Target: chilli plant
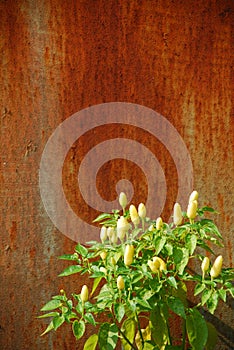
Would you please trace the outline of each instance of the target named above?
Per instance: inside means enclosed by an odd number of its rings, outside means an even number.
[[[60,259],[72,261],[72,265],[67,267],[59,276],[83,274],[93,282],[88,283],[70,297],[62,290],[41,308],[44,313],[38,318],[51,318],[43,335],[53,330],[57,330],[63,323],[70,323],[74,336],[78,340],[84,337],[89,323],[96,331],[86,340],[83,350],[110,350],[120,348],[127,350],[133,350],[213,349],[215,345],[216,331],[213,325],[205,321],[202,310],[206,309],[213,315],[220,299],[225,303],[228,292],[233,298],[234,290],[232,282],[234,273],[234,269],[222,267],[223,259],[221,255],[215,256],[214,246],[222,246],[222,237],[217,227],[211,219],[206,218],[206,213],[215,213],[215,210],[209,207],[198,208],[198,192],[193,190],[189,198],[187,211],[183,212],[179,203],[175,203],[171,223],[164,223],[161,217],[154,220],[147,218],[145,205],[141,203],[137,208],[131,204],[128,208],[126,195],[122,192],[119,197],[119,202],[122,208],[111,213],[102,213],[94,221],[100,223],[100,241],[87,242],[86,246],[80,244],[76,245],[74,254],[62,255]],[[92,285],[91,289],[86,285]]]

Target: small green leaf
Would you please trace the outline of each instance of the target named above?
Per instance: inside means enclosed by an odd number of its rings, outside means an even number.
[[[194,234],[190,235],[187,235],[186,238],[186,246],[188,249],[191,256],[193,254],[195,249],[196,249],[197,241],[197,236]]]
[[[65,319],[64,315],[62,315],[60,316],[54,317],[53,320],[53,324],[55,332],[63,323],[64,323]]]
[[[158,255],[161,251],[163,248],[165,244],[167,239],[165,238],[167,237],[160,237],[160,236],[156,238],[154,243],[155,249],[155,255]]]
[[[132,343],[134,342],[135,330],[136,323],[135,322],[133,318],[127,318],[123,323],[121,329],[121,330],[124,334],[127,339]],[[123,345],[124,349],[125,350],[131,350],[132,348],[126,341],[122,336],[121,341]]]
[[[116,317],[119,323],[120,322],[121,322],[125,314],[125,309],[123,304],[117,303],[114,306],[114,312]]]
[[[184,305],[182,301],[178,298],[174,297],[170,297],[168,300],[168,307],[176,314],[180,316],[185,319],[186,317]]]
[[[210,298],[208,299],[206,304],[207,304],[208,309],[211,314],[213,314],[217,307],[218,303],[219,294],[218,291],[213,291],[213,292]]]
[[[175,276],[169,276],[167,279],[167,281],[170,285],[176,289],[177,289],[177,283],[175,278],[173,277]]]
[[[91,293],[92,296],[98,286],[103,277],[103,276],[99,277],[98,277],[94,279],[93,285]]]
[[[82,269],[83,268],[79,265],[72,265],[70,266],[66,268],[65,268],[63,272],[59,274],[59,278],[60,277],[68,276],[76,273],[79,273]]]
[[[78,255],[76,253],[74,254],[65,254],[61,256],[57,257],[61,260],[76,261],[78,259]]]
[[[100,327],[98,335],[98,343],[100,348],[103,349],[110,350],[114,350],[116,347],[118,339],[118,328],[116,324],[103,323]]]
[[[190,309],[190,312],[186,319],[186,323],[187,333],[189,341],[192,346],[192,349],[197,350],[203,350],[206,344],[208,336],[208,331],[206,323],[203,316],[201,315],[197,309]]]
[[[81,338],[84,334],[85,330],[85,324],[83,320],[77,321],[79,320],[75,320],[72,325],[72,327],[73,333],[75,337],[77,340]]]
[[[41,335],[42,336],[46,334],[52,330],[54,329],[53,323],[53,319],[49,324],[46,329]]]
[[[94,334],[90,336],[86,341],[84,345],[84,346],[83,350],[95,350],[97,345],[98,339],[98,335],[96,334]]]
[[[62,306],[62,304],[60,300],[50,300],[49,302],[44,305],[41,309],[41,311],[48,311],[56,309]]]
[[[201,298],[202,304],[203,306],[208,300],[211,296],[212,294],[212,290],[210,289],[205,289],[202,295],[202,300]]]
[[[76,252],[80,254],[81,256],[86,257],[88,253],[88,249],[80,244],[78,244],[75,248]]]
[[[225,302],[226,302],[226,292],[228,292],[224,289],[220,289],[219,288],[218,293],[221,299]]]
[[[206,287],[206,285],[204,284],[197,284],[195,287],[194,292],[194,296],[195,296],[201,293]]]
[[[99,222],[105,219],[113,218],[112,217],[112,215],[108,213],[103,213],[101,214],[96,218],[92,221],[95,223],[96,222]]]
[[[37,317],[37,318],[42,319],[40,318],[45,318],[59,316],[59,312],[49,312],[51,313],[44,314]]]
[[[84,316],[85,320],[89,323],[95,326],[96,324],[95,320],[92,314],[90,313],[86,313]]]

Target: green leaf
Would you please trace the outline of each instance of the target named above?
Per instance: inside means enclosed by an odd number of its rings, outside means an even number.
[[[95,326],[96,324],[96,322],[92,314],[90,313],[86,313],[84,316],[85,320],[89,323]]]
[[[187,247],[191,256],[194,252],[196,248],[197,242],[197,236],[194,234],[190,235],[187,235],[186,238],[186,249]]]
[[[76,261],[78,259],[78,255],[76,253],[74,254],[65,254],[61,256],[60,256],[57,258],[61,260]]]
[[[184,270],[188,263],[189,259],[189,253],[188,249],[184,248],[174,247],[173,250],[173,255],[177,270],[179,274],[183,274]]]
[[[173,277],[175,276],[170,276],[167,278],[167,282],[174,288],[177,289],[177,283],[175,278]]]
[[[186,319],[186,325],[188,338],[193,350],[203,350],[206,344],[208,336],[208,331],[206,323],[203,316],[201,315],[197,309],[190,309],[190,312]]]
[[[84,345],[84,346],[83,350],[95,350],[97,345],[98,339],[98,335],[96,334],[94,334],[90,336],[86,341]]]
[[[103,323],[100,327],[98,335],[98,342],[99,346],[101,349],[110,350],[114,350],[116,347],[118,339],[118,328],[116,324]]]
[[[184,305],[182,301],[178,298],[174,297],[170,297],[168,300],[168,307],[176,314],[180,316],[185,319],[186,317]]]
[[[208,300],[211,296],[212,294],[212,290],[210,289],[205,289],[202,295],[202,300],[201,298],[202,304],[203,306]]]
[[[78,244],[75,248],[76,252],[80,254],[81,256],[86,257],[88,253],[88,249],[80,244]]]
[[[156,238],[154,242],[155,250],[155,254],[158,255],[160,253],[164,246],[166,242],[166,237],[160,237],[160,236]]]
[[[85,330],[85,324],[83,320],[77,321],[79,320],[75,320],[72,325],[72,327],[73,333],[75,337],[77,340],[81,338],[84,334]]]
[[[147,310],[150,310],[152,308],[150,304],[145,300],[138,298],[136,298],[136,303],[142,307]]]
[[[42,319],[40,318],[45,318],[59,316],[59,312],[49,312],[51,313],[44,314],[37,317],[37,318]]]
[[[96,222],[103,221],[101,220],[112,218],[112,215],[108,213],[103,213],[101,214],[96,218],[92,221],[95,223]]]
[[[46,329],[41,335],[42,336],[46,334],[52,330],[54,329],[53,323],[53,319],[49,324]]]
[[[64,323],[65,319],[64,315],[62,315],[60,316],[54,317],[53,320],[53,324],[55,332],[63,323]]]
[[[213,291],[212,295],[211,296],[207,301],[207,307],[210,313],[213,314],[217,307],[218,303],[219,294],[218,291]]]
[[[124,334],[127,339],[132,343],[134,342],[135,332],[135,328],[136,324],[133,318],[129,318],[125,320],[122,325],[121,330]],[[121,338],[121,341],[123,345],[124,349],[125,350],[131,350],[132,348],[126,341],[124,338]]]
[[[93,285],[91,293],[92,296],[98,286],[103,277],[102,275],[102,277],[98,277],[94,279]]]
[[[67,276],[77,273],[79,273],[82,269],[83,268],[79,265],[72,265],[64,269],[64,271],[58,275],[60,277]]]
[[[224,289],[220,289],[219,288],[218,293],[221,299],[225,302],[226,302],[226,292],[228,292]]]
[[[206,321],[208,332],[208,336],[206,344],[206,350],[212,350],[214,349],[218,339],[218,336],[216,328],[211,323],[207,322]]]
[[[161,308],[157,305],[150,313],[150,320],[152,324],[152,328],[151,332],[152,338],[156,345],[160,348],[162,348],[167,342],[169,337],[168,332],[167,322],[164,313],[163,313]]]
[[[125,309],[123,304],[117,303],[114,306],[114,312],[116,317],[119,323],[120,322],[121,322],[125,314]]]
[[[62,304],[60,300],[50,300],[49,302],[44,305],[41,309],[41,311],[48,311],[56,309],[62,306]]]
[[[195,287],[194,292],[194,296],[195,296],[201,293],[206,287],[207,286],[203,283],[201,284],[197,284]]]

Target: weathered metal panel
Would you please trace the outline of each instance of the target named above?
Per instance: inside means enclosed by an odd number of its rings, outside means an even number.
[[[168,1],[111,1],[98,0],[74,1],[47,0],[39,1],[30,0],[6,1],[0,2],[1,50],[1,205],[1,287],[0,348],[5,350],[30,349],[81,349],[81,345],[77,345],[68,328],[40,339],[43,324],[35,318],[44,302],[62,287],[71,290],[80,288],[84,280],[58,279],[57,275],[65,265],[57,260],[57,255],[73,251],[74,243],[56,229],[46,213],[40,196],[38,179],[41,156],[47,141],[58,125],[74,113],[87,107],[101,103],[115,101],[136,103],[151,108],[164,116],[178,130],[188,148],[194,166],[194,187],[199,191],[202,202],[216,207],[220,214],[216,221],[224,236],[225,249],[221,249],[226,267],[233,264],[233,145],[232,87],[233,43],[231,27],[233,20],[233,1]],[[118,130],[111,125],[83,136],[69,152],[64,166],[63,178],[66,194],[73,207],[88,222],[94,212],[84,204],[79,204],[80,196],[75,187],[78,160],[92,147],[92,142],[122,134],[149,146],[156,152],[167,179],[169,207],[165,209],[164,216],[168,216],[177,191],[178,181],[175,167],[166,150],[143,130],[128,128]],[[109,177],[108,193],[106,187],[108,181],[100,175],[96,183],[101,195],[114,194],[113,186],[119,178],[118,171],[125,169],[130,181],[140,177],[144,185],[144,177],[137,167],[131,167],[116,160],[102,170]],[[230,307],[221,306],[218,314],[220,331],[230,340],[232,332],[233,313]],[[227,349],[231,347],[221,342],[216,349]],[[141,191],[142,199],[146,194],[146,187],[142,184]],[[141,198],[136,193],[137,202]]]

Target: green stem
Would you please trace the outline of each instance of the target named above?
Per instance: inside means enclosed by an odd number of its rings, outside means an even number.
[[[136,312],[136,316],[138,328],[142,344],[142,348],[144,348],[144,341],[143,334],[142,333],[140,324],[139,319],[137,314]]]
[[[186,350],[186,322],[187,321],[183,320],[183,331],[182,336],[183,334],[182,345],[182,350]]]
[[[129,341],[129,340],[125,335],[123,331],[119,328],[119,331],[122,336],[125,340],[131,347],[132,349],[137,350],[138,350],[136,346],[135,348],[135,345]]]

